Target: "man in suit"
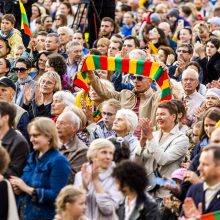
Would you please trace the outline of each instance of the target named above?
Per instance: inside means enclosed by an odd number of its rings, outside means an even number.
[[[186,217],[193,216],[199,216],[199,215],[220,210],[220,145],[212,144],[206,147],[205,147],[200,156],[200,164],[198,168],[200,172],[200,176],[203,181],[192,185],[189,190],[186,197],[189,197],[185,201],[183,207],[184,213]]]
[[[66,157],[69,162],[71,166],[71,174],[69,179],[69,183],[73,183],[74,181],[75,174],[79,171],[80,171],[82,164],[86,162],[87,160],[86,156],[88,147],[78,138],[76,134],[80,128],[81,121],[79,117],[74,113],[70,111],[65,111],[67,112],[64,112],[59,116],[57,120],[56,125],[58,132],[59,137],[62,144],[61,151],[65,157]]]

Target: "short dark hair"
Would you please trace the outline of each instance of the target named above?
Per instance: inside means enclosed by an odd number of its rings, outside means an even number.
[[[2,16],[2,20],[4,20],[4,19],[9,21],[14,25],[16,22],[15,16],[12,14],[6,14]]]
[[[49,34],[45,31],[42,31],[38,32],[36,36],[47,36]]]
[[[115,23],[114,20],[110,17],[106,17],[102,18],[101,22],[102,21],[106,22],[106,21],[111,23],[111,24],[113,28]]]
[[[10,54],[11,47],[9,45],[8,41],[3,39],[4,38],[0,38],[0,41],[4,42],[6,47],[9,51]]]
[[[138,195],[139,196],[143,197],[144,196],[144,192],[146,188],[147,184],[147,178],[146,180],[147,174],[145,170],[142,166],[135,162],[128,160],[124,160],[118,164],[113,170],[112,176],[117,180],[118,180],[121,188],[125,187],[123,186],[128,186],[131,190],[135,191]]]
[[[175,114],[177,117],[178,112],[178,109],[176,104],[170,100],[167,101],[167,100],[160,102],[157,107],[158,108],[164,108],[168,110],[170,114]]]
[[[178,48],[183,47],[187,47],[189,51],[190,54],[193,54],[193,46],[191,44],[187,43],[182,43],[178,45]]]
[[[206,46],[208,42],[211,42],[218,50],[220,46],[220,40],[216,37],[210,37],[212,38],[208,38],[210,39],[206,41]]]
[[[203,148],[203,152],[213,151],[213,159],[215,163],[216,164],[220,164],[220,145],[218,144],[209,144],[209,145]]]
[[[186,69],[190,66],[195,66],[198,70],[199,75],[201,71],[201,68],[198,62],[194,61],[190,61],[186,66],[185,69]]]
[[[8,125],[9,127],[13,127],[15,125],[16,109],[15,105],[4,101],[0,101],[0,116],[4,116],[8,115],[9,116]]]
[[[125,40],[134,40],[135,46],[135,47],[139,48],[140,47],[140,43],[138,39],[137,38],[137,37],[129,35],[130,36],[125,37],[123,41],[125,42]]]
[[[23,57],[19,57],[21,58],[18,58],[15,65],[20,62],[20,63],[24,63],[25,64],[27,69],[30,69],[32,67],[32,63],[31,62],[28,58]]]
[[[182,101],[175,99],[174,99],[170,100],[170,101],[175,104],[177,108],[178,114],[182,113],[182,117],[180,118],[183,118],[185,116],[186,112],[185,106],[184,105]]]

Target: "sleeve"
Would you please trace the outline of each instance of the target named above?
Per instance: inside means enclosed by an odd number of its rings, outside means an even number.
[[[43,203],[50,203],[50,204],[54,202],[58,194],[63,187],[67,184],[69,175],[70,175],[70,166],[67,160],[63,157],[60,157],[55,160],[51,169],[51,173],[48,182],[49,180],[49,188],[38,188],[36,189],[38,202],[42,204]]]
[[[143,156],[147,157],[154,156],[152,157],[156,160],[157,164],[163,166],[171,163],[175,161],[184,156],[187,151],[189,143],[189,141],[187,137],[181,136],[176,138],[170,143],[170,144],[168,148],[167,148],[165,152],[164,151],[157,142],[153,138],[152,140],[148,142],[148,146],[143,152]]]
[[[121,193],[116,189],[116,185],[117,184],[113,183],[111,188],[106,191],[103,193],[95,193],[95,197],[97,204],[98,207],[100,212],[104,215],[109,215],[113,214],[114,210],[118,208],[119,204],[120,200],[121,202],[122,197]]]
[[[90,82],[93,88],[100,97],[104,99],[108,99],[113,98],[119,100],[120,100],[120,93],[114,90],[108,90],[104,84],[103,85],[99,78],[92,73],[90,73],[88,74],[90,81]]]
[[[0,219],[7,219],[9,205],[8,207],[8,191],[7,182],[5,181],[1,181],[0,184],[0,196],[1,194],[0,207],[1,207],[0,210]]]
[[[11,161],[9,165],[9,167],[6,174],[7,176],[11,176],[12,175],[20,177],[22,173],[22,171],[24,167],[25,163],[29,153],[29,147],[27,142],[23,139],[19,141],[18,140],[15,145],[11,147],[12,151],[9,150],[9,154],[11,159]],[[14,137],[18,139],[20,137]]]
[[[28,132],[27,131],[27,127],[30,121],[29,117],[27,112],[25,112],[21,117],[19,123],[18,122],[17,128],[23,135],[26,139],[27,140],[29,140]]]

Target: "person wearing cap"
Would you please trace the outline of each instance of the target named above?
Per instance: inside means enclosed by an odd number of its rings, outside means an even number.
[[[160,15],[157,13],[152,13],[150,16],[150,22],[153,26],[158,27],[158,26],[161,21]]]
[[[15,105],[16,109],[15,126],[23,135],[28,141],[29,139],[27,130],[27,126],[30,121],[29,116],[26,110],[25,110],[13,102],[13,98],[15,94],[16,88],[15,83],[14,85],[13,81],[6,77],[1,77],[0,80],[0,101],[5,101],[9,103],[13,103]]]
[[[210,25],[210,32],[212,32],[216,30],[220,30],[220,17],[213,17],[209,19],[208,18],[208,22]]]
[[[214,88],[210,88],[212,89],[208,89],[206,93],[205,101],[205,105],[206,109],[208,109],[212,107],[220,106],[220,89]]]

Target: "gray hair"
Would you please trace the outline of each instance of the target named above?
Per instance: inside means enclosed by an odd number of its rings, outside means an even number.
[[[129,58],[132,59],[146,60],[147,58],[146,54],[143,50],[139,49],[136,49],[132,50],[129,54]]]
[[[53,96],[53,97],[57,97],[61,98],[64,103],[65,107],[69,106],[70,107],[73,105],[75,105],[75,98],[73,94],[71,92],[67,91],[57,91]]]
[[[133,133],[136,128],[138,125],[138,118],[137,114],[133,111],[129,109],[121,109],[117,111],[116,115],[120,114],[121,116],[122,114],[123,118],[124,116],[127,122],[127,127],[129,132]]]
[[[199,73],[195,70],[190,68],[185,70],[184,70],[182,74],[182,79],[184,79],[184,76],[189,73],[192,73],[194,75],[195,79],[199,80]]]
[[[88,160],[92,160],[91,159],[96,157],[98,151],[104,148],[110,148],[114,151],[115,151],[115,147],[113,143],[112,142],[108,140],[103,138],[98,138],[100,139],[95,139],[90,145],[87,152],[87,156]]]
[[[72,37],[74,32],[73,31],[70,27],[64,26],[60,27],[59,27],[57,31],[58,35],[59,34],[62,32],[64,32],[68,34],[68,36],[71,36]]]
[[[66,117],[64,116],[68,117],[68,118],[71,123],[76,125],[77,127],[77,132],[80,128],[81,124],[81,120],[74,112],[70,111],[64,111],[59,117],[61,116],[64,117]]]
[[[75,46],[83,46],[77,41],[73,41],[73,40],[69,42],[68,42],[66,46],[67,49],[70,50]]]

